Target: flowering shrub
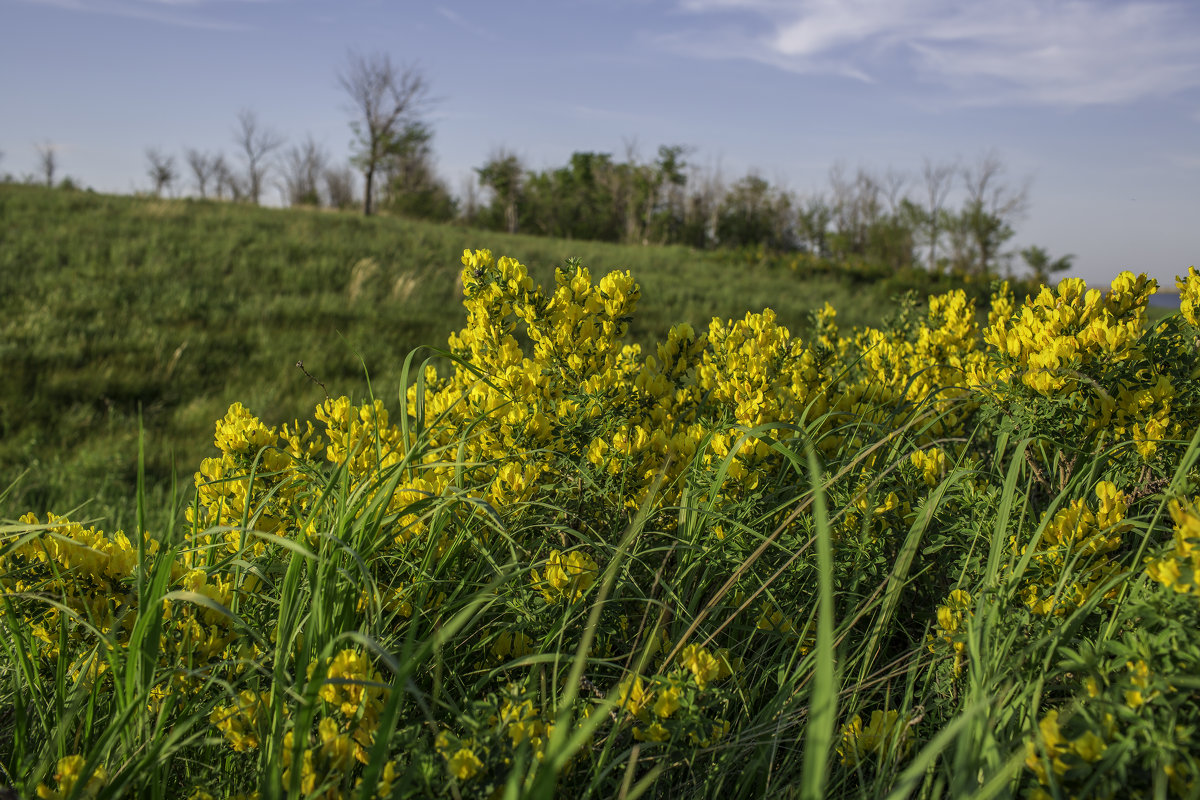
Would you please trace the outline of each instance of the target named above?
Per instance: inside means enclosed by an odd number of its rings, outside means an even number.
[[[596,280],[571,261],[544,291],[517,261],[477,250],[462,257],[466,328],[450,336],[448,350],[412,367],[397,404],[329,397],[306,419],[272,427],[235,402],[215,427],[216,456],[202,461],[178,530],[124,534],[51,514],[7,525],[0,564],[8,639],[0,667],[23,725],[0,744],[7,771],[46,797],[139,790],[156,780],[183,797],[503,796],[505,792],[618,794],[646,779],[666,794],[755,793],[729,777],[756,771],[850,796],[891,792],[914,760],[933,766],[952,726],[973,737],[941,768],[957,794],[996,778],[1026,794],[1103,794],[1127,784],[1187,796],[1195,785],[1200,749],[1190,740],[1198,707],[1200,542],[1194,441],[1200,421],[1199,275],[1180,280],[1181,312],[1151,327],[1146,307],[1155,282],[1124,272],[1106,295],[1069,279],[1021,302],[999,286],[984,326],[963,292],[934,297],[885,328],[839,332],[833,308],[818,311],[807,341],[778,324],[770,310],[696,329],[679,323],[651,354],[622,341],[641,294],[628,272]],[[18,703],[17,687],[31,687],[104,724],[79,735]],[[814,695],[819,675],[838,679],[834,700]],[[32,754],[50,746],[60,753],[57,766]],[[821,581],[834,586],[832,607],[822,607]]]

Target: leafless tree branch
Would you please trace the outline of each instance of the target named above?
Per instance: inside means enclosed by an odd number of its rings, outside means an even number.
[[[246,198],[254,204],[259,204],[266,176],[269,170],[269,156],[284,143],[283,137],[270,129],[261,126],[255,113],[247,108],[238,113],[238,123],[234,130],[234,142],[240,149],[246,164],[246,182],[245,186]]]
[[[201,198],[206,199],[209,181],[216,177],[218,157],[193,148],[188,148],[185,152],[185,159],[193,174],[195,184]]]
[[[339,84],[349,97],[351,110],[357,117],[351,125],[358,139],[355,163],[366,178],[363,205],[364,214],[371,214],[376,175],[391,146],[408,122],[415,122],[428,101],[428,82],[416,66],[396,66],[387,53],[360,54],[352,51],[348,55],[346,67],[338,75]]]
[[[147,173],[153,183],[155,196],[160,198],[165,188],[169,191],[178,174],[174,156],[168,155],[156,148],[146,148],[145,154],[148,162]]]
[[[38,155],[39,171],[43,177],[45,185],[49,187],[53,186],[55,173],[57,168],[57,147],[48,140],[40,144],[35,144],[35,149]]]

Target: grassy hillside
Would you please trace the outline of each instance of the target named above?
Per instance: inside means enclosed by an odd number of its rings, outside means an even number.
[[[157,494],[169,486],[174,462],[184,483],[211,446],[213,423],[235,399],[272,422],[307,416],[325,392],[296,367],[297,360],[333,394],[364,395],[366,373],[385,400],[394,393],[405,354],[418,345],[445,346],[447,334],[465,321],[458,278],[462,250],[482,246],[520,259],[544,283],[567,257],[579,257],[598,277],[613,268],[630,269],[644,293],[630,335],[635,341],[656,342],[678,320],[704,327],[713,316],[735,317],[770,306],[792,330],[802,329],[807,311],[832,301],[844,326],[878,321],[891,307],[898,283],[857,285],[841,276],[799,277],[792,270],[758,259],[692,251],[678,247],[641,247],[507,235],[455,227],[317,211],[265,209],[189,200],[159,200],[4,185],[0,195],[0,492],[27,468],[9,507],[64,508],[91,499],[87,513],[121,517],[136,478],[138,409],[147,434],[147,482]]]

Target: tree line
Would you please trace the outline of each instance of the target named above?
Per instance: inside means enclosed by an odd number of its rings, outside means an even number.
[[[852,173],[839,163],[830,170],[827,188],[802,195],[787,190],[754,173],[726,183],[716,171],[689,164],[687,147],[659,146],[655,159],[641,162],[629,151],[622,162],[605,153],[575,152],[565,166],[539,171],[527,169],[513,152],[498,151],[477,172],[481,184],[489,190],[488,202],[461,209],[469,221],[493,229],[561,237],[633,243],[679,244],[701,249],[755,248],[778,253],[799,253],[829,262],[858,264],[870,271],[896,272],[914,267],[988,276],[1002,272],[1015,254],[1005,250],[1028,209],[1028,185],[1014,186],[1006,179],[1004,163],[991,153],[970,164],[927,160],[916,176],[890,170],[882,174],[860,167]],[[1029,247],[1019,253],[1031,270],[1042,279],[1070,267],[1071,255],[1052,259],[1044,248]]]
[[[985,154],[972,163],[925,161],[918,174],[832,167],[826,189],[797,194],[753,172],[731,181],[692,162],[693,150],[678,144],[660,146],[653,158],[643,161],[629,144],[621,161],[603,152],[575,152],[564,166],[532,170],[511,149],[493,151],[456,197],[434,167],[428,78],[416,67],[395,64],[387,53],[350,53],[337,78],[351,112],[352,150],[349,162],[337,163],[311,135],[291,145],[247,108],[239,112],[232,134],[235,156],[187,147],[182,168],[173,155],[154,147],[145,149],[146,171],[154,195],[177,194],[187,175],[198,197],[259,204],[269,186],[277,187],[286,203],[388,213],[437,221],[454,221],[488,229],[569,238],[797,254],[814,262],[854,266],[869,273],[892,273],[916,268],[992,277],[1008,268],[1017,254],[1007,249],[1028,209],[1028,184],[1013,185],[997,155]],[[1041,281],[1070,267],[1073,256],[1054,257],[1036,245],[1018,253],[1026,265]],[[25,178],[53,185],[58,163],[53,145],[38,145],[40,175]]]

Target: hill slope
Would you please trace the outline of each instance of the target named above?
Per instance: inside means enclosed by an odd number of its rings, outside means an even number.
[[[832,301],[844,326],[878,321],[889,307],[896,284],[856,284],[833,275],[802,280],[790,270],[764,261],[670,247],[645,247],[538,238],[344,213],[271,209],[192,200],[161,200],[1,185],[0,198],[0,492],[28,467],[7,508],[63,508],[97,496],[91,514],[125,514],[136,475],[138,409],[147,433],[147,483],[158,493],[170,484],[173,457],[184,482],[211,447],[213,423],[233,401],[241,401],[271,423],[306,416],[325,393],[296,366],[297,360],[333,394],[365,394],[364,366],[379,397],[391,398],[405,354],[418,345],[445,346],[447,334],[465,321],[457,284],[462,250],[483,247],[520,259],[540,281],[551,282],[554,267],[575,256],[600,276],[613,268],[630,269],[641,285],[643,298],[629,336],[644,343],[656,342],[674,322],[687,321],[702,329],[713,316],[734,317],[769,306],[794,330],[802,327],[806,312]]]

